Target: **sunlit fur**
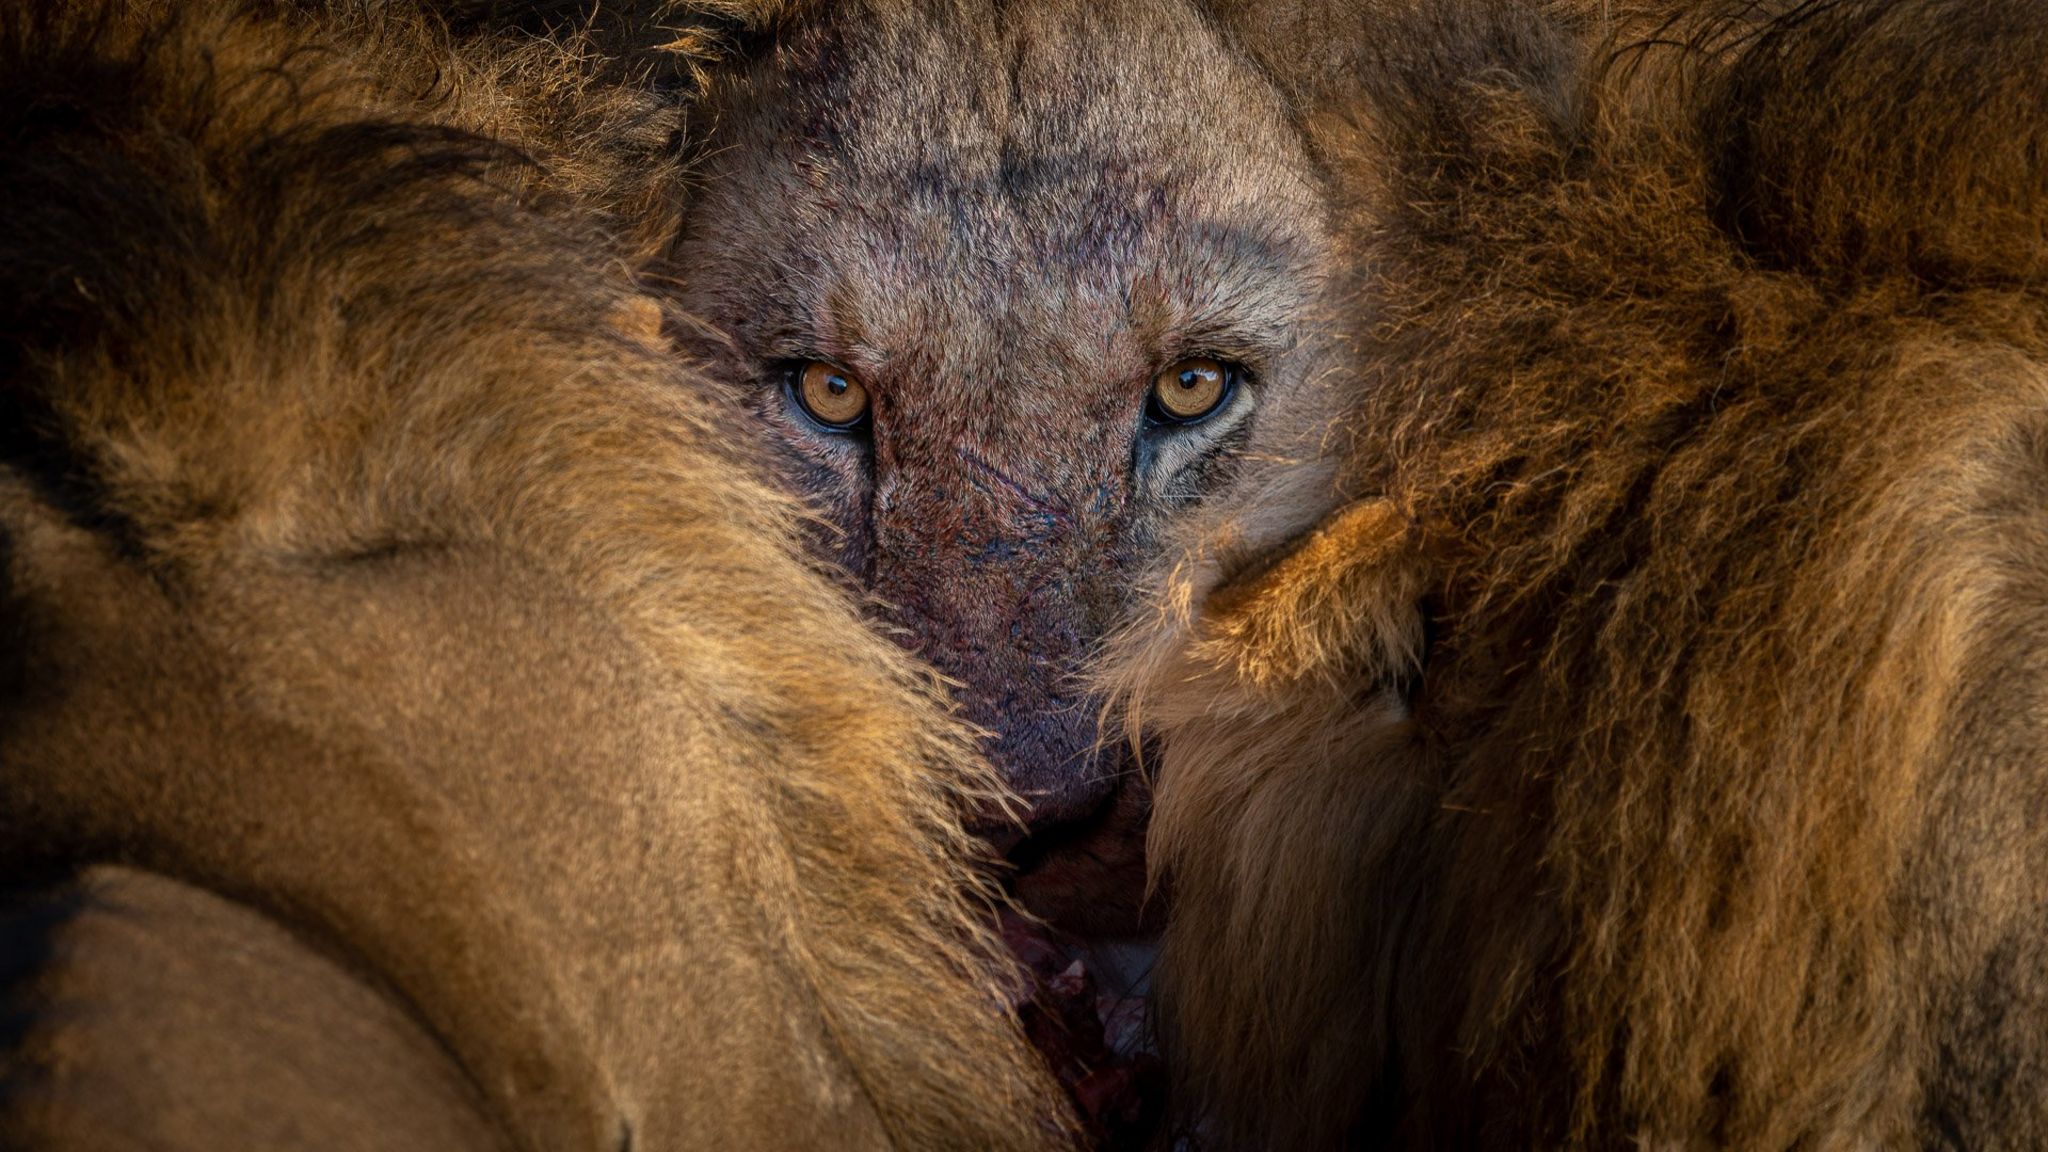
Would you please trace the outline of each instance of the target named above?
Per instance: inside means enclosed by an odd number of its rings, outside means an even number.
[[[2048,1143],[2048,821],[2042,699],[2048,667],[2048,242],[2048,15],[2021,0],[1844,2],[1800,6],[1543,16],[1527,5],[1325,10],[1322,37],[1265,41],[1259,10],[1318,6],[1236,4],[1237,34],[1294,84],[1339,205],[1356,275],[1356,358],[1323,450],[1273,467],[1213,510],[1166,581],[1165,609],[1127,638],[1121,676],[1133,723],[1158,742],[1153,858],[1176,901],[1160,979],[1174,1048],[1222,1147],[2024,1148]],[[1320,515],[1326,533],[1289,558],[1279,539]]]
[[[573,50],[472,59],[398,16],[335,17],[335,33],[253,6],[48,0],[0,13],[0,703],[0,837],[11,890],[0,1123],[7,1145],[45,1148],[311,1146],[609,1149],[851,1147],[1034,1148],[1058,1143],[1060,1103],[1000,1006],[995,951],[959,814],[995,787],[927,683],[799,556],[794,512],[717,433],[718,406],[661,342],[657,314],[627,277],[638,172],[574,126],[636,110],[578,82]],[[394,1111],[360,1086],[428,1093]],[[435,1068],[394,1088],[385,1058]],[[404,1111],[468,1107],[474,1126]]]

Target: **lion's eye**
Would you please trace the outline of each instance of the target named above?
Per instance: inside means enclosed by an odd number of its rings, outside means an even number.
[[[1152,407],[1156,418],[1168,423],[1185,424],[1199,422],[1218,411],[1231,393],[1235,371],[1231,366],[1213,359],[1196,357],[1183,360],[1167,368],[1155,377],[1151,394]]]
[[[792,371],[791,391],[798,404],[809,417],[827,428],[837,431],[851,430],[868,415],[870,400],[867,391],[850,373],[830,363],[813,360],[802,363]]]

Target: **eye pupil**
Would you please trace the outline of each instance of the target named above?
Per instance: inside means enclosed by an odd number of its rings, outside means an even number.
[[[1151,406],[1155,419],[1172,424],[1189,424],[1199,422],[1221,409],[1231,393],[1232,370],[1219,361],[1200,357],[1183,360],[1160,373],[1153,385]]]
[[[840,432],[852,430],[867,418],[871,400],[865,388],[853,377],[836,366],[822,361],[805,361],[791,372],[789,391],[797,404],[811,420],[831,431]]]

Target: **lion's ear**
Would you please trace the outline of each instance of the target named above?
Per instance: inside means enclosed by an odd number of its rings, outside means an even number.
[[[1409,519],[1390,501],[1370,498],[1339,509],[1271,561],[1213,593],[1204,610],[1201,645],[1209,662],[1234,667],[1241,681],[1264,690],[1302,685],[1318,680],[1353,682],[1359,677],[1389,681],[1401,679],[1419,660],[1422,632],[1419,606],[1427,571]]]

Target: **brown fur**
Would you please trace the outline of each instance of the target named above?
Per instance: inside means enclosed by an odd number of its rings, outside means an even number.
[[[1033,908],[1081,932],[1133,933],[1161,906],[1141,907],[1143,790],[1113,746],[1101,755],[1097,702],[1080,675],[1102,640],[1139,603],[1134,580],[1162,533],[1237,468],[1250,427],[1314,388],[1307,351],[1329,243],[1301,140],[1271,82],[1224,44],[1196,6],[1175,0],[1104,4],[1051,0],[998,5],[957,0],[865,0],[786,11],[772,36],[713,72],[698,114],[709,125],[677,259],[686,270],[681,303],[706,324],[694,346],[720,376],[740,383],[784,477],[830,520],[819,547],[843,565],[909,645],[955,681],[967,716],[991,732],[992,758],[1029,802],[1039,840],[1019,850],[1019,892]],[[1203,427],[1158,429],[1145,421],[1146,394],[1157,371],[1198,352],[1244,361],[1255,377],[1226,415]],[[866,436],[824,434],[794,410],[779,382],[780,366],[809,358],[834,359],[864,378],[876,407]],[[1007,821],[994,819],[991,834],[1015,840]]]
[[[1314,467],[1340,470],[1334,497],[1274,466],[1213,507],[1169,584],[1168,609],[1129,638],[1121,675],[1138,723],[1160,744],[1152,850],[1176,897],[1162,974],[1171,1031],[1224,1147],[2029,1148],[2048,1142],[2048,930],[2043,709],[2048,383],[2046,19],[2031,3],[1844,0],[1792,8],[1619,14],[1610,50],[1598,22],[1474,4],[1322,15],[1325,41],[1266,41],[1256,20],[1235,31],[1272,68],[1301,68],[1296,96],[1336,195],[1357,281],[1358,372],[1330,407],[1340,429]],[[1272,568],[1293,525],[1357,500],[1332,534]]]
[[[375,1148],[1047,1147],[1061,1141],[1057,1098],[1002,1011],[986,908],[959,815],[994,788],[923,678],[798,554],[795,512],[714,434],[718,403],[656,343],[621,259],[635,249],[604,179],[586,210],[576,192],[612,162],[519,101],[523,83],[584,108],[572,56],[462,61],[422,23],[335,15],[337,33],[231,6],[50,2],[0,12],[0,407],[0,857],[11,889],[0,1126],[10,1147],[328,1147],[337,1132]]]

